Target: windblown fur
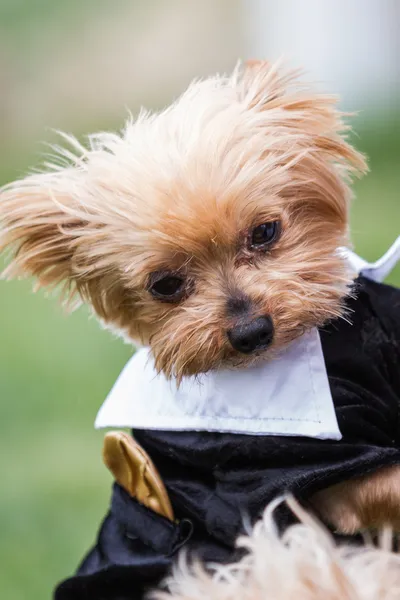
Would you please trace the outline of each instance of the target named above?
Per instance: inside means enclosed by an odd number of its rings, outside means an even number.
[[[274,340],[267,357],[307,329],[343,314],[342,302],[352,279],[336,249],[347,243],[347,226],[351,176],[366,171],[365,159],[345,141],[347,128],[332,96],[321,95],[301,84],[298,72],[287,72],[281,66],[255,62],[229,76],[217,76],[193,83],[173,105],[158,114],[141,113],[136,120],[129,120],[122,134],[102,133],[90,137],[87,149],[71,136],[63,136],[69,148],[59,150],[59,164],[48,166],[49,172],[33,175],[4,187],[0,195],[0,249],[10,248],[12,260],[4,275],[35,275],[40,286],[62,286],[67,298],[87,301],[104,323],[132,341],[150,344],[158,369],[178,378],[226,365],[244,367],[259,359],[260,352],[247,357],[232,350],[225,333],[235,319],[226,307],[245,299],[254,316],[269,314],[274,322]],[[149,282],[155,273],[175,273],[184,279],[185,293],[178,303],[160,302],[149,294]],[[275,220],[280,222],[281,235],[269,252],[252,251],[247,243],[250,230],[260,224]]]
[[[381,532],[377,548],[367,541],[363,547],[337,545],[323,528],[291,500],[290,504],[300,518],[300,524],[291,526],[282,537],[278,534],[273,515],[276,502],[266,509],[263,520],[258,523],[250,535],[239,539],[238,545],[247,550],[246,555],[239,562],[227,566],[215,565],[206,570],[201,564],[190,564],[182,554],[172,577],[165,583],[169,591],[155,591],[150,597],[157,600],[350,600],[397,600],[400,596],[400,555],[391,550],[392,538],[389,530]]]

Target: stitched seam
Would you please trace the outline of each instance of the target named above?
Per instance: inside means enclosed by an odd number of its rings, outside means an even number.
[[[185,422],[195,420],[199,420],[203,421],[212,419],[214,423],[215,422],[225,421],[229,420],[236,421],[254,421],[258,422],[273,421],[290,421],[297,422],[318,423],[322,422],[312,419],[303,419],[284,417],[265,417],[261,418],[253,417],[237,417],[233,416],[227,417],[206,417],[200,416],[196,417],[190,416],[192,417],[184,416]],[[161,415],[163,420],[171,421],[176,422],[177,418],[175,417],[170,417],[166,415]]]

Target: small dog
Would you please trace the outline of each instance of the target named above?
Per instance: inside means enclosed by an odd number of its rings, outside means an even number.
[[[129,340],[150,346],[158,370],[177,379],[223,367],[244,368],[270,357],[311,327],[319,327],[345,314],[345,300],[353,283],[353,275],[337,249],[348,244],[348,215],[351,179],[366,172],[366,160],[346,141],[347,128],[334,98],[311,91],[299,81],[299,72],[286,72],[277,64],[255,61],[228,77],[217,76],[195,83],[171,106],[157,115],[142,112],[136,121],[130,120],[121,135],[102,133],[91,137],[89,150],[71,136],[64,136],[69,148],[60,151],[60,162],[49,165],[46,173],[32,175],[5,187],[0,195],[1,249],[10,248],[14,254],[5,276],[33,275],[43,287],[61,286],[67,303],[87,302],[105,325]],[[372,497],[385,506],[384,512],[395,522],[400,491],[399,467],[390,467],[371,476],[319,492],[317,510],[338,528],[347,533],[368,524],[365,520]]]

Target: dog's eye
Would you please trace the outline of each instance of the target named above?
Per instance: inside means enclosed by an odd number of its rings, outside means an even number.
[[[258,226],[252,230],[250,238],[250,246],[253,248],[261,248],[269,246],[272,242],[276,241],[279,234],[280,225],[278,221],[273,221],[265,223]]]
[[[154,282],[150,284],[149,291],[156,298],[166,301],[174,301],[180,298],[183,294],[185,290],[185,282],[183,278],[176,275],[166,275],[155,280],[153,279]]]

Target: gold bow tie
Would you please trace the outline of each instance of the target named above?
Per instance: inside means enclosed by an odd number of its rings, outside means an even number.
[[[149,456],[129,434],[119,431],[112,431],[105,434],[103,449],[103,461],[113,475],[117,483],[139,502],[155,512],[173,521],[174,515],[167,491],[157,470]]]

